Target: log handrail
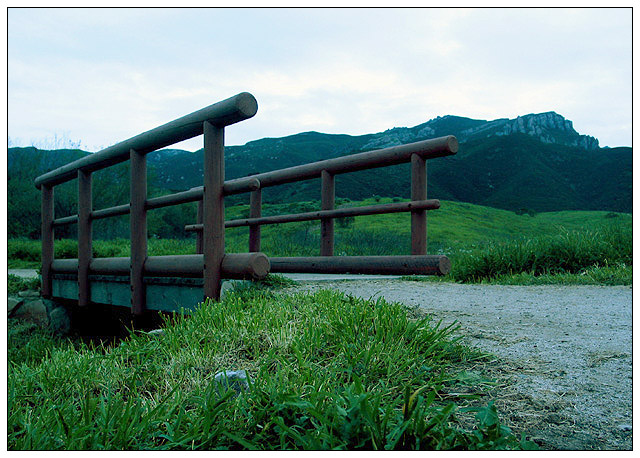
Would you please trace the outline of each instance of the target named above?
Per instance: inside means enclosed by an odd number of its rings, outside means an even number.
[[[78,257],[75,268],[78,276],[78,306],[86,306],[91,302],[89,274],[94,263],[92,256],[92,220],[127,214],[131,214],[130,223],[131,254],[127,265],[131,286],[131,310],[134,315],[143,314],[146,303],[143,277],[157,263],[181,264],[179,257],[171,256],[169,260],[150,259],[147,254],[147,210],[186,202],[204,200],[208,213],[224,211],[223,195],[259,189],[259,182],[255,179],[244,182],[242,190],[233,184],[227,186],[224,182],[224,127],[255,116],[258,107],[256,99],[251,94],[244,92],[89,155],[39,176],[33,182],[42,192],[42,296],[52,298],[52,273],[62,264],[54,258],[54,228],[76,222],[78,230]],[[149,152],[204,134],[205,154],[210,160],[204,164],[205,184],[198,189],[161,197],[147,199],[147,171],[146,156]],[[130,203],[98,210],[92,210],[92,173],[128,160],[131,164],[130,185]],[[205,253],[200,264],[191,262],[190,267],[200,265],[200,272],[204,272],[205,281],[204,296],[219,299],[222,275],[248,271],[228,268],[229,259],[242,263],[249,263],[262,258],[255,252],[253,256],[224,258],[224,233],[220,242],[220,230],[215,229],[210,241],[203,244]],[[54,219],[54,186],[78,178],[78,214]],[[266,269],[260,270],[259,275],[265,276],[269,267],[267,258]],[[222,171],[221,175],[212,175],[212,170]]]
[[[321,177],[323,170],[333,175],[370,169],[410,162],[413,154],[426,159],[431,159],[455,154],[458,150],[458,142],[455,136],[446,136],[377,150],[368,151],[340,157],[258,174],[232,180],[224,184],[246,191],[250,191],[250,183],[252,179],[259,179],[261,188]]]
[[[150,276],[173,277],[178,276],[198,278],[203,278],[203,254],[195,255],[181,255],[151,256],[147,257],[143,268],[146,275]],[[270,260],[262,253],[226,253],[222,263],[222,271],[226,278],[243,278],[248,276],[252,278],[263,278],[270,271]],[[89,265],[89,274],[116,275],[121,276],[129,274],[131,257],[112,257],[110,258],[93,258]],[[52,264],[53,273],[76,273],[78,268],[78,259],[55,259]]]
[[[328,218],[339,218],[381,214],[385,214],[403,212],[409,212],[413,210],[434,210],[440,208],[440,200],[432,199],[433,200],[416,201],[375,205],[367,206],[342,208],[334,210],[324,210],[293,214],[276,215],[254,218],[249,218],[226,221],[224,226],[228,228],[257,225],[266,225],[317,220]],[[185,225],[185,231],[192,232],[202,231],[203,227],[202,223],[199,224]]]
[[[145,154],[203,134],[203,123],[207,121],[219,126],[224,127],[252,117],[256,114],[258,106],[255,98],[251,94],[244,92],[216,103],[175,120],[77,160],[35,178],[35,185],[39,188],[43,185],[53,186],[76,178],[78,170],[93,172],[128,160],[132,149],[141,154]]]
[[[203,187],[199,186],[185,191],[175,193],[147,199],[145,202],[145,209],[154,209],[186,203],[201,201],[203,197]],[[130,211],[130,204],[125,204],[92,211],[91,214],[91,219],[99,219],[128,214]],[[77,223],[77,214],[75,214],[53,220],[53,226],[60,226]],[[247,191],[231,185],[226,182],[223,189],[225,195],[239,194]],[[260,188],[260,182],[256,179],[252,179],[247,182],[248,191],[254,191]]]

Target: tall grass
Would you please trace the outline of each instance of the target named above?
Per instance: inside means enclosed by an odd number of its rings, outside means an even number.
[[[453,258],[451,276],[455,281],[474,282],[519,274],[525,274],[533,276],[582,273],[594,267],[632,266],[632,229],[628,226],[609,226],[597,230],[577,231],[565,231],[554,235],[489,244],[466,253],[461,253]]]
[[[492,404],[458,408],[461,399],[444,393],[469,392],[467,377],[458,374],[456,368],[482,357],[456,343],[451,328],[443,328],[425,319],[410,319],[402,305],[378,301],[367,301],[327,291],[309,295],[284,295],[251,289],[230,294],[223,302],[203,304],[189,319],[180,315],[168,320],[162,338],[138,332],[114,347],[97,347],[38,338],[31,340],[39,346],[22,352],[10,347],[8,378],[8,449],[96,450],[323,449],[498,449],[527,447],[533,444],[517,439],[502,425]],[[219,387],[213,380],[217,371],[243,369],[250,373],[250,388],[238,396]],[[475,426],[464,429],[458,415],[476,413]],[[25,342],[17,337],[24,329],[12,333],[9,342]],[[476,384],[474,397],[481,394]]]
[[[41,259],[41,244],[39,240],[17,239],[9,239],[7,255],[10,262],[18,260],[32,263],[37,266]],[[195,253],[195,241],[188,239],[163,239],[149,238],[148,243],[148,251],[150,255],[189,254]],[[115,239],[111,240],[94,240],[92,245],[93,257],[125,257],[130,256],[130,241],[126,239]],[[61,239],[54,242],[54,257],[60,259],[77,258],[77,241],[70,239]]]

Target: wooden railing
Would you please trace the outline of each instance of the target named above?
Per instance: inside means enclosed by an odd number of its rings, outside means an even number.
[[[250,192],[250,218],[225,221],[225,227],[236,227],[249,226],[249,252],[260,252],[260,229],[262,225],[315,220],[321,220],[321,234],[320,257],[332,257],[328,260],[316,257],[270,258],[271,272],[278,273],[310,272],[319,273],[361,273],[440,274],[447,273],[450,267],[448,259],[444,256],[427,256],[427,228],[426,211],[440,208],[439,200],[426,200],[426,160],[453,154],[457,151],[457,141],[453,135],[399,146],[341,157],[264,173],[229,181],[235,187],[248,191],[249,184],[257,181],[260,187]],[[394,213],[411,212],[411,256],[386,256],[334,257],[334,219],[343,217]],[[335,209],[335,175],[345,173],[399,164],[411,162],[411,201],[407,202]],[[305,180],[321,177],[321,211],[261,217],[262,188]],[[185,226],[185,230],[200,232],[204,230],[204,224],[200,223]],[[201,192],[200,188],[193,188],[190,192]]]
[[[137,316],[145,311],[145,276],[204,277],[203,296],[219,300],[222,278],[262,278],[269,272],[298,272],[408,274],[446,274],[451,266],[446,256],[427,256],[427,211],[439,208],[439,201],[426,199],[426,160],[457,153],[458,143],[454,136],[449,136],[297,166],[228,181],[224,181],[224,127],[255,116],[257,103],[252,94],[242,93],[37,177],[34,183],[42,192],[42,295],[49,298],[52,293],[52,274],[57,273],[77,273],[79,307],[90,303],[90,274],[130,275],[131,309]],[[349,216],[384,214],[395,212],[411,212],[411,256],[334,256],[334,219]],[[362,170],[393,165],[411,162],[411,202],[335,209],[335,175]],[[147,177],[146,154],[201,134],[204,138],[204,168],[203,185],[186,191],[147,199]],[[147,210],[198,201],[197,222],[184,229],[197,232],[196,255],[147,256]],[[269,258],[260,252],[262,225],[311,220],[321,220],[320,257]],[[313,178],[321,178],[321,211],[262,217],[262,188]],[[131,256],[123,258],[92,258],[92,220],[130,214]],[[130,203],[98,210],[92,208],[92,172],[130,160]],[[54,186],[78,178],[78,214],[54,219]],[[78,230],[78,259],[54,260],[54,227],[76,223]],[[224,196],[250,192],[250,218],[224,222]],[[225,254],[224,227],[249,226],[249,253]]]

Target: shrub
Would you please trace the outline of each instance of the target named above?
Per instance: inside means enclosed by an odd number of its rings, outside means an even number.
[[[615,226],[595,231],[573,231],[551,236],[497,243],[459,255],[452,264],[452,277],[458,281],[473,281],[505,275],[528,273],[534,275],[549,274],[578,273],[583,269],[595,266],[605,266],[621,263],[632,266],[632,229]]]
[[[41,244],[39,240],[16,239],[9,239],[7,246],[7,255],[8,259],[18,259],[26,261],[33,261],[40,262],[41,258]]]

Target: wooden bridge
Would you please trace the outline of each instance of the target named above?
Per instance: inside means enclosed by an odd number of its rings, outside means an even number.
[[[256,99],[249,92],[239,94],[39,176],[34,180],[42,195],[42,294],[46,297],[76,301],[80,308],[92,303],[129,306],[133,315],[141,315],[146,310],[173,310],[193,307],[207,297],[219,301],[223,279],[240,278],[262,279],[269,273],[342,273],[444,275],[450,270],[450,262],[446,256],[427,255],[427,211],[439,208],[439,201],[427,199],[426,160],[456,154],[458,147],[456,137],[449,136],[331,159],[226,181],[224,165],[224,132],[226,127],[254,116],[258,107]],[[411,254],[406,256],[334,256],[334,219],[350,216],[385,214],[395,212],[411,212]],[[411,162],[411,201],[359,207],[334,209],[335,175]],[[146,154],[199,135],[204,136],[204,161],[203,186],[155,198],[147,198],[147,173]],[[147,256],[147,211],[190,202],[198,202],[197,222],[184,228],[197,233],[195,255]],[[268,257],[260,251],[260,229],[262,225],[311,220],[321,220],[321,244],[318,257]],[[321,211],[262,217],[262,188],[315,178],[321,179]],[[94,211],[92,207],[92,172],[130,160],[130,203]],[[92,258],[92,220],[130,214],[131,257]],[[78,239],[78,259],[54,259],[54,231],[57,226],[77,223]],[[78,214],[56,218],[54,214],[54,187],[73,179],[78,181]],[[224,221],[224,196],[250,192],[250,218]],[[225,227],[249,226],[248,252],[239,254],[225,253]]]

